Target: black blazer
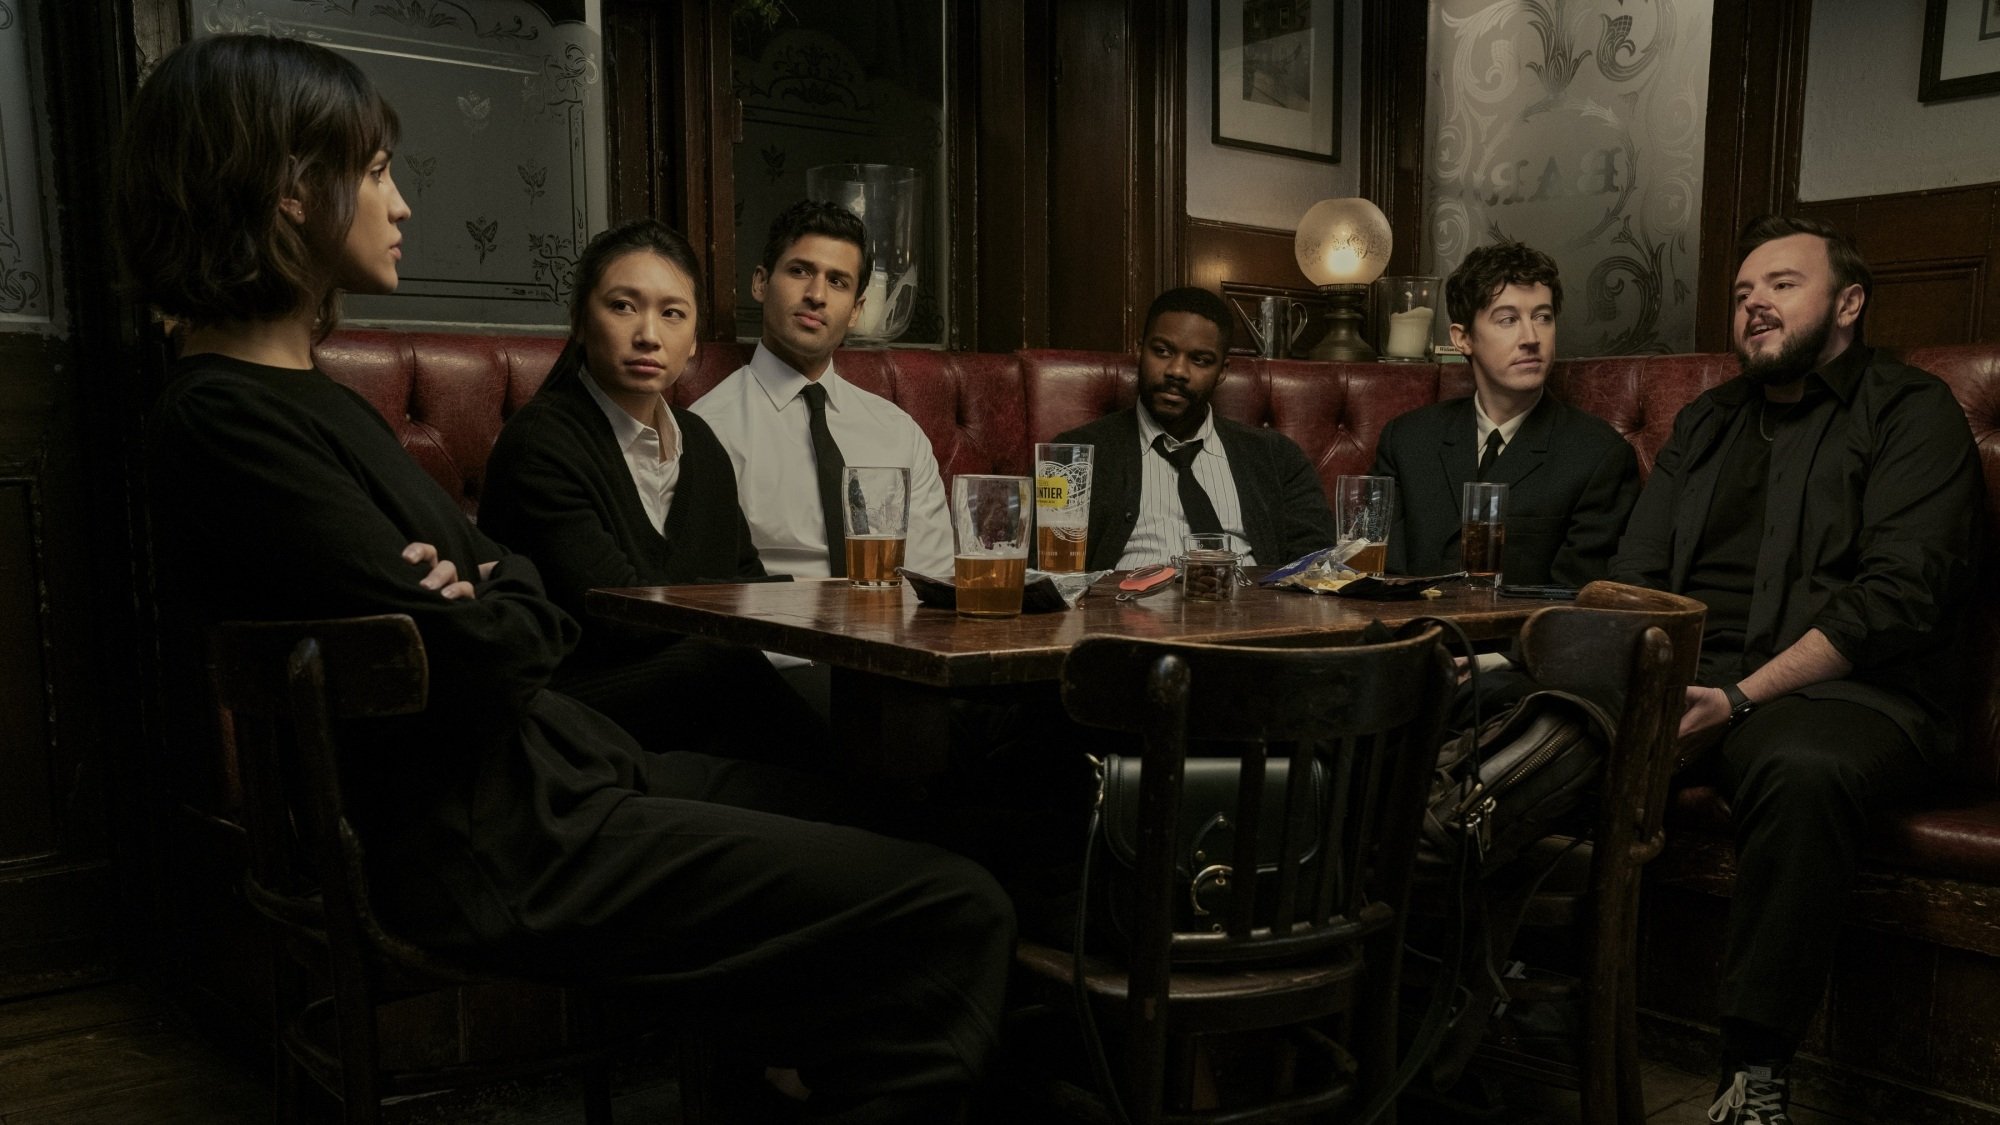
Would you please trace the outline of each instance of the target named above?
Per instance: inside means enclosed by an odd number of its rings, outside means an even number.
[[[1507,583],[1580,585],[1604,577],[1640,488],[1635,450],[1604,421],[1545,393],[1496,460],[1489,479],[1509,484],[1502,580]],[[1390,536],[1387,569],[1398,574],[1435,574],[1460,570],[1461,485],[1475,476],[1479,451],[1472,397],[1422,407],[1391,420],[1382,431],[1373,472],[1397,478],[1398,514]]]
[[[1260,564],[1283,564],[1314,550],[1334,545],[1334,520],[1316,472],[1298,445],[1277,431],[1244,425],[1216,415],[1214,427],[1227,455],[1251,549]],[[1136,405],[1059,435],[1055,441],[1095,445],[1086,560],[1086,569],[1114,569],[1136,524],[1143,480]]]
[[[706,422],[686,410],[671,408],[683,441],[678,480],[663,534],[651,525],[607,418],[581,381],[589,376],[580,370],[557,374],[504,425],[489,458],[479,512],[480,527],[492,537],[533,558],[543,574],[549,597],[586,626],[572,664],[596,665],[645,657],[675,639],[673,635],[594,619],[584,607],[584,595],[591,587],[668,584],[765,576],[740,506],[732,462]]]

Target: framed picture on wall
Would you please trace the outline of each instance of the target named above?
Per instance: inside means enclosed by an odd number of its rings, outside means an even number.
[[[1213,143],[1332,163],[1339,161],[1341,0],[1213,0]]]
[[[1919,91],[1919,100],[1929,102],[1970,96],[2000,93],[2000,0],[1927,0]]]

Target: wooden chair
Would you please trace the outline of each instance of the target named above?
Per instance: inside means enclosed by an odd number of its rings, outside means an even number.
[[[210,632],[211,674],[218,701],[231,717],[239,760],[249,852],[246,897],[273,925],[275,1081],[280,1120],[298,1120],[302,1073],[341,1101],[348,1125],[377,1122],[382,1098],[432,1092],[569,1067],[582,1067],[586,1082],[586,1120],[592,1125],[610,1125],[609,1071],[593,996],[572,989],[562,992],[576,1046],[537,1055],[403,1070],[384,1069],[377,1012],[391,1000],[442,990],[511,980],[412,945],[386,928],[371,908],[361,840],[346,814],[336,721],[412,714],[426,705],[428,667],[421,639],[409,616],[391,615],[326,621],[222,624]]]
[[[1706,607],[1694,599],[1600,580],[1584,588],[1573,605],[1547,608],[1530,617],[1520,636],[1519,651],[1526,670],[1539,684],[1595,695],[1616,691],[1625,698],[1614,744],[1608,749],[1596,816],[1586,843],[1570,855],[1573,862],[1525,905],[1524,927],[1564,929],[1581,962],[1573,979],[1506,980],[1510,1002],[1566,1000],[1580,1007],[1576,1065],[1489,1044],[1479,1058],[1527,1076],[1579,1088],[1584,1125],[1641,1125],[1645,1118],[1636,1022],[1636,940],[1641,870],[1664,845],[1663,814],[1676,755],[1684,687],[1694,680]],[[1568,842],[1545,841],[1544,853]],[[1566,887],[1554,886],[1566,876],[1576,879]]]
[[[1063,666],[1063,695],[1071,717],[1087,725],[1142,735],[1132,953],[1123,959],[1092,954],[1082,960],[1082,992],[1107,1041],[1124,1043],[1115,1086],[1132,1123],[1312,1120],[1368,1100],[1395,1072],[1395,1010],[1404,907],[1410,890],[1415,836],[1451,676],[1434,628],[1415,638],[1381,645],[1337,648],[1214,646],[1109,638],[1085,639]],[[1283,836],[1276,878],[1233,879],[1227,914],[1202,931],[1174,930],[1175,867],[1185,763],[1197,744],[1203,753],[1241,758],[1242,768],[1230,855],[1208,857],[1242,872],[1256,868],[1260,834]],[[1198,1047],[1209,1038],[1274,1029],[1296,1033],[1294,1042],[1350,1066],[1329,1065],[1309,1089],[1275,1087],[1255,1106],[1195,1107]],[[1028,1001],[1075,1009],[1071,950],[1023,942],[1016,961]],[[1030,1093],[1059,1111],[1104,1120],[1103,1102],[1077,1082],[1035,1074]],[[1301,831],[1296,813],[1310,808],[1305,779],[1315,758],[1325,768],[1325,817]],[[1267,762],[1288,762],[1282,802],[1266,794]],[[1345,1050],[1315,1028],[1345,1025]]]

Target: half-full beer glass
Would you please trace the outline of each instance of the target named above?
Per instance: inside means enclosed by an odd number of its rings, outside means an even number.
[[[1057,573],[1077,573],[1085,570],[1088,520],[1094,446],[1088,444],[1042,443],[1035,446],[1037,554],[1040,569]]]
[[[1462,566],[1467,573],[1469,587],[1495,588],[1501,583],[1501,562],[1504,551],[1506,531],[1504,520],[1508,485],[1496,482],[1467,481],[1462,488],[1462,526],[1461,530]]]
[[[978,617],[1015,616],[1021,611],[1026,564],[1033,523],[1033,481],[1029,477],[962,474],[953,479],[952,512],[957,548],[955,560],[956,605],[959,615]]]
[[[1336,521],[1340,542],[1361,538],[1367,545],[1346,561],[1347,568],[1363,574],[1381,576],[1386,566],[1386,550],[1395,507],[1395,481],[1390,476],[1339,476],[1336,485]]]
[[[900,587],[901,580],[897,572],[904,560],[909,508],[909,470],[905,467],[848,466],[843,469],[843,510],[847,572],[852,586],[883,589]]]

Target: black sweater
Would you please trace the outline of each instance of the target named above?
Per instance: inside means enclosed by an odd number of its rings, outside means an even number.
[[[583,602],[589,588],[755,578],[765,575],[740,507],[731,460],[705,421],[682,409],[672,408],[683,437],[680,470],[663,534],[651,524],[608,420],[581,380],[589,376],[580,370],[554,373],[541,391],[506,423],[489,458],[479,518],[483,531],[537,562],[552,600],[584,624],[584,637],[572,662],[579,667],[601,667],[644,657],[675,641],[672,635],[590,618]]]

